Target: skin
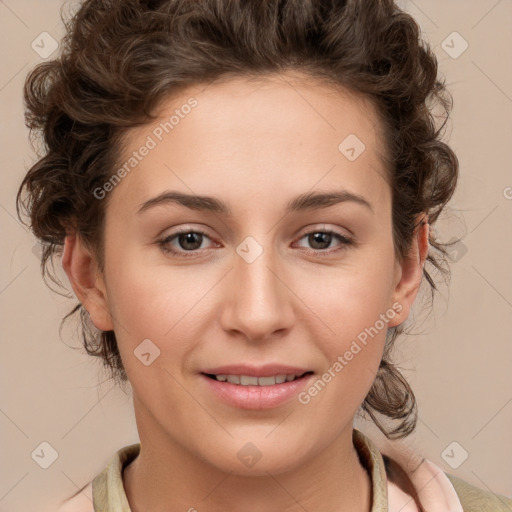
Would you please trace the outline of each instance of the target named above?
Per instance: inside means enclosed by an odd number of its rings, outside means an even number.
[[[209,392],[198,372],[207,367],[244,362],[259,365],[278,362],[312,369],[318,378],[349,348],[353,340],[397,302],[402,308],[387,324],[390,328],[405,321],[418,291],[428,247],[428,223],[417,229],[408,256],[400,263],[393,250],[390,189],[387,182],[378,119],[371,103],[363,97],[315,83],[297,75],[269,75],[259,82],[232,78],[204,86],[194,86],[163,102],[156,122],[130,130],[125,149],[126,158],[143,145],[154,128],[194,95],[199,104],[109,193],[105,230],[105,272],[99,272],[96,258],[72,232],[66,239],[62,263],[76,294],[99,329],[115,331],[132,390],[142,453],[123,472],[124,484],[132,511],[238,510],[242,504],[245,511],[371,511],[371,481],[352,444],[353,420],[372,384],[382,356],[387,329],[383,329],[305,406],[295,398],[280,407],[264,410],[242,410],[222,402]],[[166,190],[218,197],[231,207],[233,216],[194,210],[170,202],[138,213],[141,204]],[[374,210],[352,201],[313,210],[283,214],[287,202],[302,193],[342,189],[364,196]],[[192,258],[167,254],[157,242],[180,230],[205,230],[209,236],[197,239]],[[337,147],[350,134],[356,134],[367,148],[355,161],[349,161]],[[251,264],[238,255],[235,249],[250,235],[264,250]],[[133,352],[147,338],[160,349],[160,356],[145,367]],[[236,453],[249,441],[263,454],[251,469],[240,462]],[[334,236],[322,245],[306,235],[328,229],[353,238],[355,243],[346,247]],[[187,240],[176,238],[166,246],[187,254]]]

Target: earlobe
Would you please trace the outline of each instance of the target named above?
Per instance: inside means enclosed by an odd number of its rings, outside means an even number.
[[[399,313],[393,320],[389,322],[388,326],[393,327],[402,323],[407,319],[420,287],[423,275],[423,270],[429,247],[429,230],[428,217],[425,213],[418,217],[419,224],[415,230],[409,252],[404,258],[402,263],[397,263],[397,270],[398,280],[394,290],[393,297],[394,302],[400,304],[402,308]]]
[[[109,331],[114,329],[104,282],[99,272],[96,260],[85,246],[79,236],[73,234],[66,236],[62,256],[62,266],[78,299],[89,313],[91,320],[96,327],[103,331]]]

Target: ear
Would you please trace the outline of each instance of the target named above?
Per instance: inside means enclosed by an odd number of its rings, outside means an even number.
[[[96,258],[94,258],[85,246],[79,236],[74,234],[65,236],[64,247],[62,257],[62,266],[78,299],[89,313],[91,320],[96,327],[103,331],[108,331],[113,330],[113,325],[105,284],[102,276],[98,269]]]
[[[401,310],[396,309],[397,313],[393,319],[388,323],[388,327],[393,327],[402,323],[407,319],[415,299],[419,290],[423,274],[423,269],[428,252],[429,246],[429,231],[428,216],[425,214],[420,214],[416,220],[419,224],[415,229],[410,249],[402,263],[396,262],[396,272],[395,287],[393,293],[393,302],[401,305]]]

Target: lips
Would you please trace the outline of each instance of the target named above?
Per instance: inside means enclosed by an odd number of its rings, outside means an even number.
[[[219,400],[235,408],[257,410],[275,408],[290,402],[296,395],[308,385],[314,372],[303,367],[270,364],[258,367],[247,365],[228,365],[205,369],[201,372],[202,378],[208,392],[213,394]]]

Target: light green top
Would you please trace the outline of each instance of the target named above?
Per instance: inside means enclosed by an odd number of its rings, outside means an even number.
[[[136,458],[140,450],[140,442],[120,449],[112,458],[105,469],[95,477],[92,483],[93,503],[95,512],[131,512],[123,485],[122,474],[123,468]],[[362,464],[367,470],[371,478],[372,486],[372,512],[388,512],[388,482],[384,460],[379,450],[370,439],[358,430],[353,429],[353,442]],[[456,491],[464,512],[512,512],[512,499],[480,489],[455,476],[445,473]]]

